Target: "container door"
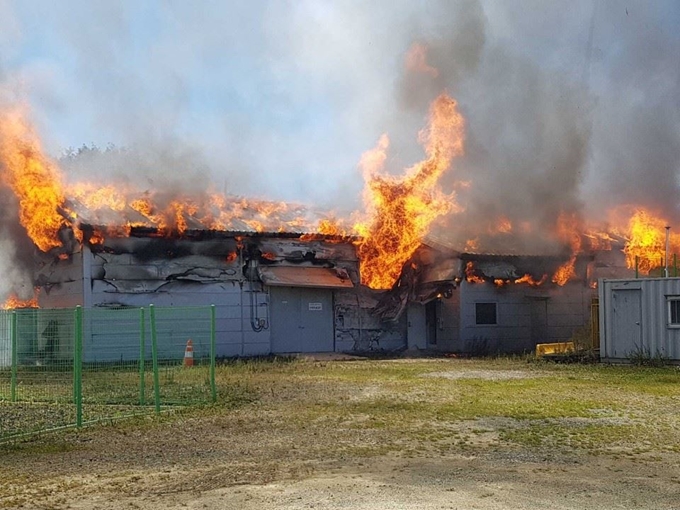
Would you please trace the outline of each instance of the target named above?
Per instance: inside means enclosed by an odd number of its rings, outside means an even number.
[[[332,301],[332,291],[321,289],[298,288],[288,287],[271,287],[271,331],[272,353],[320,352],[332,352],[334,348],[334,335]]]
[[[613,333],[612,337],[613,357],[618,358],[624,358],[642,349],[641,301],[641,289],[618,289],[612,291],[612,315]]]

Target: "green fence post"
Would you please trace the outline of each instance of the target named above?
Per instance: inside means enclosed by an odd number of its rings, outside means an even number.
[[[140,344],[139,375],[140,379],[139,402],[141,406],[145,406],[145,318],[144,309],[142,306],[140,309]]]
[[[17,395],[16,397],[17,381],[18,356],[17,343],[17,327],[18,323],[16,310],[13,310],[11,316],[11,401],[16,403]]]
[[[75,310],[75,327],[74,350],[74,375],[75,383],[74,387],[76,411],[76,425],[78,428],[82,427],[82,357],[83,313],[82,307],[78,305]]]
[[[72,384],[73,390],[73,404],[77,406],[78,400],[78,371],[77,367],[78,357],[76,353],[77,352],[78,334],[78,313],[77,308],[74,308],[74,312],[73,347],[73,368],[72,366],[73,378]]]
[[[153,368],[154,392],[155,410],[156,414],[160,414],[160,396],[159,377],[157,345],[157,335],[155,317],[155,310],[153,305],[149,305],[149,309],[151,333],[152,360]]]
[[[217,398],[215,375],[216,351],[216,320],[215,305],[213,304],[210,308],[211,320],[210,353],[210,378],[212,402],[215,403]]]

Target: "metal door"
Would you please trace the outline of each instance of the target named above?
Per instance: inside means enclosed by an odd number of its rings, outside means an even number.
[[[324,289],[318,289],[283,287],[271,287],[271,332],[272,352],[276,353],[309,352],[334,352],[334,335],[332,301],[332,291]]]
[[[407,312],[407,347],[410,349],[424,349],[427,347],[426,340],[426,331],[425,306],[417,303],[412,303],[408,305]]]
[[[428,302],[425,306],[425,315],[426,331],[427,345],[437,345],[437,331],[440,319],[438,311],[438,300]]]
[[[540,343],[549,343],[547,321],[547,298],[535,298],[530,301],[531,305],[531,341],[534,347]]]
[[[612,339],[613,357],[620,358],[626,357],[642,348],[641,339],[642,341],[641,310],[641,289],[618,289],[612,291],[612,313],[613,335]]]

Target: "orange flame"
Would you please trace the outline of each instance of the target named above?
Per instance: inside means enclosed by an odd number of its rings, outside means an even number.
[[[25,300],[20,299],[15,295],[11,295],[3,304],[1,308],[7,310],[25,308],[39,308],[38,301],[38,296],[36,292],[33,298]]]
[[[539,286],[546,282],[549,275],[544,274],[540,280],[536,280],[529,274],[525,274],[524,276],[515,280],[514,283],[517,284],[527,283],[531,286]]]
[[[635,211],[628,224],[628,240],[624,248],[628,268],[633,269],[638,259],[638,270],[648,274],[652,269],[664,266],[666,239],[666,221],[653,215],[647,210],[641,208]],[[674,248],[678,245],[678,235],[673,235],[670,240]]]
[[[465,272],[466,278],[467,283],[485,283],[485,279],[475,274],[475,270],[473,262],[469,261],[466,264]]]
[[[513,228],[512,223],[507,217],[501,216],[494,225],[490,225],[489,230],[488,228],[490,234],[497,234],[495,233],[507,234],[511,232]]]
[[[561,213],[557,223],[558,235],[563,242],[568,243],[571,249],[571,255],[568,261],[561,265],[557,270],[553,276],[552,281],[560,286],[565,285],[568,281],[576,276],[575,267],[576,257],[581,251],[582,242],[580,232],[580,225],[577,216],[574,214]]]
[[[28,124],[21,110],[0,111],[0,165],[4,168],[2,178],[7,186],[13,191],[19,202],[19,216],[20,222],[36,246],[44,252],[62,245],[57,233],[67,223],[58,210],[64,205],[64,194],[60,180],[60,175],[56,167],[43,155],[37,135]]]
[[[364,154],[360,164],[367,182],[365,193],[366,205],[371,214],[370,221],[357,223],[355,229],[362,239],[356,242],[358,254],[361,261],[361,279],[363,284],[375,289],[386,289],[391,287],[400,275],[402,267],[419,246],[421,238],[427,233],[431,223],[438,217],[457,208],[452,196],[443,196],[437,187],[438,178],[449,168],[453,157],[463,154],[464,130],[464,120],[457,108],[456,102],[446,94],[442,94],[432,104],[430,110],[430,121],[426,130],[421,131],[419,138],[424,144],[428,158],[409,169],[407,175],[400,179],[386,175],[382,173],[389,141],[384,134],[377,148]]]
[[[319,222],[317,230],[319,234],[326,235],[331,235],[346,236],[346,231],[342,230],[339,224],[333,220],[329,219],[324,219]]]
[[[472,253],[476,252],[479,248],[479,243],[478,239],[470,239],[466,241],[466,243],[464,249],[466,252],[470,252]]]
[[[68,187],[68,193],[70,198],[76,199],[89,209],[94,210],[105,208],[109,208],[115,211],[123,211],[126,206],[126,202],[125,193],[121,191],[118,186],[109,185],[103,186],[92,183],[79,182]]]

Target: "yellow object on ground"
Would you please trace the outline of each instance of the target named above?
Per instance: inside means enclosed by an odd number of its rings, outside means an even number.
[[[559,354],[564,354],[569,353],[574,351],[574,342],[559,342],[555,343],[536,344],[536,356],[541,356]]]

